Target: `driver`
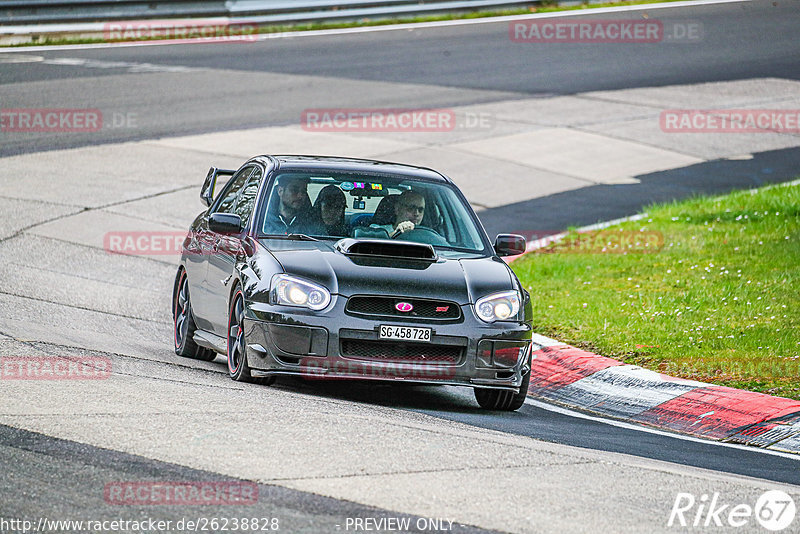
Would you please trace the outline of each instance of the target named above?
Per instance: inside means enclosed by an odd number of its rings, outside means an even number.
[[[394,207],[395,215],[394,223],[385,225],[372,225],[370,226],[383,228],[388,232],[389,236],[393,238],[402,233],[412,230],[421,223],[424,216],[425,208],[425,199],[423,195],[418,192],[410,190],[406,190],[399,197]]]

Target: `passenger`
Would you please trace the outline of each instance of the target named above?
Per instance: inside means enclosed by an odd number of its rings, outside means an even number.
[[[339,187],[335,185],[328,185],[320,191],[315,202],[313,210],[317,220],[321,225],[321,234],[330,236],[341,237],[347,237],[349,234],[347,226],[345,222],[345,211],[347,203],[345,195]]]
[[[372,225],[370,226],[384,228],[392,238],[413,229],[420,224],[424,216],[425,208],[425,199],[423,195],[417,192],[410,190],[406,190],[399,197],[394,207],[395,215],[393,224],[379,225]]]
[[[307,191],[307,187],[310,182],[310,178],[296,177],[288,175],[279,178],[277,186],[277,208],[271,206],[264,225],[265,232],[272,234],[290,234],[294,233],[319,234],[320,225],[315,223]]]

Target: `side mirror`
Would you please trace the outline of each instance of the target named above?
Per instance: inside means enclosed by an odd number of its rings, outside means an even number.
[[[242,224],[241,217],[235,214],[223,213],[214,213],[210,215],[208,226],[211,231],[222,234],[237,234],[241,232],[242,228]]]
[[[526,250],[526,241],[523,236],[514,234],[499,234],[496,238],[494,248],[498,256],[507,256],[523,254]]]
[[[217,177],[221,175],[227,176],[231,176],[236,172],[233,170],[219,169],[212,166],[208,172],[201,190],[200,197],[208,207],[212,204],[214,196],[216,181]]]

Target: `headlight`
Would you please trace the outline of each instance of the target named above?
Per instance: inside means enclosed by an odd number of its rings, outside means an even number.
[[[511,290],[497,293],[478,299],[474,306],[477,314],[480,319],[486,322],[491,322],[513,318],[518,314],[520,305],[520,297],[517,291]]]
[[[325,288],[319,285],[285,274],[277,274],[273,276],[271,283],[272,290],[271,291],[273,303],[278,304],[291,306],[304,307],[314,310],[319,310],[323,309],[330,303],[331,297],[330,292]]]

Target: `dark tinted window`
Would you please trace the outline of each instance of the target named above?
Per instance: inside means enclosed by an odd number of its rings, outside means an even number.
[[[237,198],[233,212],[242,218],[243,227],[246,227],[251,217],[262,175],[261,169],[256,167],[254,172],[250,176],[242,188]]]
[[[223,197],[214,210],[215,212],[224,213],[232,213],[239,193],[242,189],[247,179],[253,171],[254,166],[249,166],[242,169],[233,176],[220,197]]]

